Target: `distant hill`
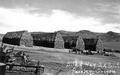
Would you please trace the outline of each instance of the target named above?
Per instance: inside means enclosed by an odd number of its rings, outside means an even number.
[[[120,34],[115,32],[109,31],[109,32],[99,35],[103,41],[108,42],[120,42]]]
[[[75,36],[76,32],[66,31],[62,30],[60,31],[56,31],[59,33],[63,36]]]
[[[92,32],[87,30],[84,30],[76,32],[76,36],[80,36],[84,38],[96,38],[97,36],[95,32]]]

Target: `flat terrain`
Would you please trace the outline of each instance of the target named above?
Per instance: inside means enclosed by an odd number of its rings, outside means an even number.
[[[120,42],[104,42],[104,47],[106,48],[113,49],[120,50]]]

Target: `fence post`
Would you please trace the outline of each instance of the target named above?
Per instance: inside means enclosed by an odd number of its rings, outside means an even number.
[[[0,63],[0,75],[5,75],[6,65],[4,63]]]
[[[36,75],[43,75],[44,71],[44,67],[41,67],[39,64],[41,63],[38,61],[36,69]]]

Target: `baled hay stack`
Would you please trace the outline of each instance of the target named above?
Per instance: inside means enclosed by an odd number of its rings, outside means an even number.
[[[64,41],[60,33],[56,33],[55,41],[54,46],[55,48],[62,49],[64,48]]]
[[[80,50],[85,50],[85,45],[83,40],[81,36],[79,36],[76,43],[76,48]]]
[[[35,47],[36,46],[40,46],[54,48],[64,48],[64,42],[62,38],[61,34],[57,33],[43,33],[39,32],[41,33],[32,34],[34,42]]]
[[[9,44],[16,45],[20,46],[23,45],[28,47],[33,46],[33,42],[31,34],[26,31],[18,31],[14,32],[7,32],[4,36],[2,42],[5,43]]]
[[[26,32],[25,31],[22,35],[21,40],[20,38],[21,42],[20,40],[20,45],[23,45],[29,47],[33,46],[33,39],[30,33]]]
[[[74,36],[71,35],[67,36],[62,36],[64,41],[64,47],[68,49],[71,49],[76,47],[76,44],[78,36]]]
[[[54,48],[54,42],[55,34],[53,33],[45,33],[37,32],[39,33],[34,33],[32,34],[34,42],[34,45],[37,46],[47,47]]]
[[[80,35],[83,40],[84,44],[84,48],[83,51],[84,49],[87,50],[95,51],[96,49],[97,39],[97,35],[92,32],[84,31],[86,32],[78,32],[77,34],[79,37]]]
[[[101,39],[98,39],[96,47],[96,51],[99,53],[102,53],[104,49],[103,43]]]

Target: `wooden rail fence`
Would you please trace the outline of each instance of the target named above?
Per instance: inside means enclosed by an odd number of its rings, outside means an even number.
[[[5,71],[0,71],[0,75],[5,75],[5,73],[9,73],[18,72],[18,71],[27,73],[30,72],[34,73],[36,75],[42,75],[44,72],[44,66],[39,66],[39,62],[36,66],[22,65],[11,64],[7,64],[4,66],[0,66],[0,69]]]

